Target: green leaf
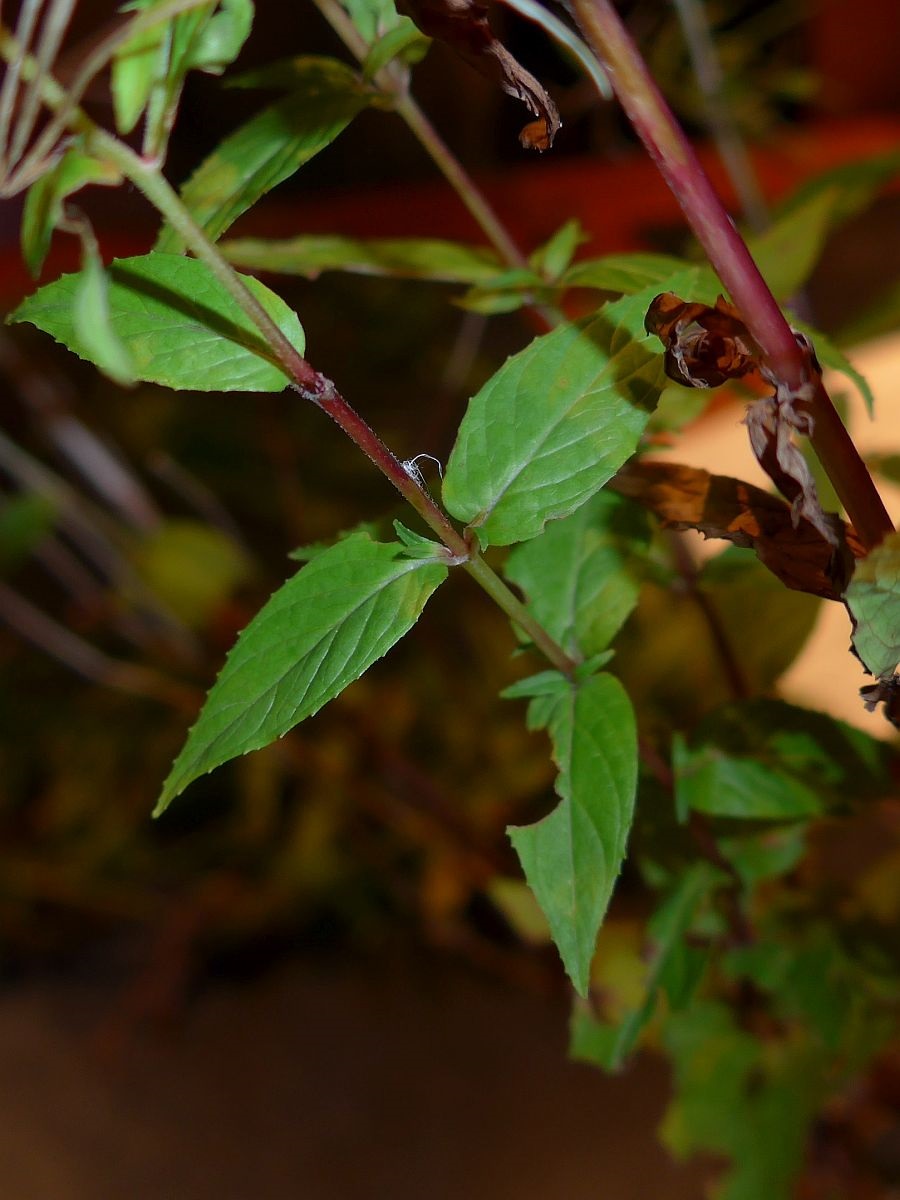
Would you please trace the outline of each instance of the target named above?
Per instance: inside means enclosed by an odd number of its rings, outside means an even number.
[[[63,215],[65,199],[88,184],[116,185],[121,182],[121,175],[114,167],[84,153],[75,146],[64,153],[52,168],[32,185],[26,197],[21,226],[21,241],[23,257],[32,276],[38,276],[49,249],[52,234]]]
[[[134,36],[120,47],[113,60],[111,70],[111,88],[116,129],[122,134],[127,134],[134,128],[148,104],[154,87],[159,86],[164,78],[167,50],[171,35],[171,25],[176,18],[172,18]],[[123,11],[135,12],[148,10],[160,4],[162,0],[133,0],[130,4],[123,6]]]
[[[723,857],[732,864],[746,887],[751,888],[761,881],[778,877],[788,873],[797,865],[805,853],[807,826],[802,824],[748,830],[735,837],[718,837],[718,844]]]
[[[73,338],[83,349],[83,355],[111,379],[127,387],[136,381],[138,368],[129,348],[113,325],[110,304],[110,280],[101,260],[93,236],[84,240],[83,269],[77,277],[77,284],[73,292],[71,313]]]
[[[384,238],[363,240],[338,236],[309,235],[283,240],[239,239],[222,242],[220,249],[230,262],[249,269],[299,275],[314,279],[324,271],[337,270],[366,275],[393,277],[453,283],[476,283],[493,279],[501,269],[501,264],[495,253],[488,248],[434,239]]]
[[[128,133],[133,129],[143,112],[147,112],[146,152],[161,154],[174,120],[185,77],[191,69],[219,75],[237,56],[250,33],[254,12],[252,0],[212,0],[207,4],[178,15],[136,35],[119,49],[113,61],[111,79],[116,125],[120,133]],[[150,11],[163,0],[133,0],[124,7],[126,11]]]
[[[880,189],[900,172],[900,150],[891,150],[854,162],[844,163],[810,178],[777,206],[773,215],[779,220],[784,216],[803,209],[820,194],[827,193],[832,197],[832,222],[839,224],[866,208]]]
[[[398,14],[393,0],[340,0],[341,5],[350,17],[354,25],[367,44],[372,45],[377,39],[398,26],[405,19]]]
[[[636,605],[649,538],[649,527],[645,514],[636,507],[613,494],[600,492],[567,518],[549,524],[541,535],[517,547],[508,558],[503,573],[526,593],[530,610],[548,632],[570,655],[590,656],[606,648]]]
[[[563,325],[509,359],[470,402],[446,470],[443,491],[445,505],[454,516],[474,527],[483,546],[526,540],[539,534],[547,521],[568,515],[597,492],[634,452],[665,381],[659,342],[644,333],[643,320],[652,296],[646,292],[605,305],[594,318],[582,325]]]
[[[892,533],[865,558],[857,562],[854,574],[846,593],[845,599],[854,622],[853,647],[866,668],[872,675],[883,678],[892,676],[900,659],[900,534]]]
[[[503,690],[500,694],[502,698],[507,699],[532,698],[549,695],[560,696],[567,692],[569,684],[565,677],[555,670],[549,669],[517,681]],[[529,728],[543,728],[543,724],[533,725],[529,719]]]
[[[268,744],[320,709],[387,652],[416,622],[431,594],[447,576],[447,568],[440,562],[408,559],[398,544],[375,543],[362,533],[347,538],[317,556],[282,586],[242,632],[213,688],[165,784],[155,811],[158,816],[194,779],[233,758]]]
[[[573,218],[562,225],[545,244],[532,253],[529,258],[529,265],[546,281],[557,281],[569,265],[578,246],[588,239],[579,221]]]
[[[111,328],[131,352],[136,378],[178,389],[202,391],[281,391],[290,381],[275,363],[255,326],[202,262],[181,256],[153,253],[135,258],[115,260],[109,269],[109,320]],[[7,320],[35,324],[82,358],[95,361],[76,326],[75,307],[84,276],[80,273],[61,277],[25,300]],[[295,314],[273,293],[251,277],[244,277],[244,282],[295,347],[302,352],[304,345],[303,331]]]
[[[617,1027],[601,1022],[583,1008],[576,1007],[571,1028],[570,1053],[573,1058],[595,1063],[606,1070],[618,1070],[633,1050],[641,1033],[653,1016],[662,992],[667,994],[673,1011],[682,1007],[692,996],[706,963],[706,954],[685,944],[685,936],[690,929],[700,904],[706,903],[716,887],[727,880],[726,875],[705,863],[695,863],[681,878],[649,922],[648,932],[652,945],[651,966],[642,1002]]]
[[[841,326],[836,336],[841,345],[854,346],[865,341],[879,337],[900,327],[900,281],[895,281],[883,289],[876,292],[872,301],[862,303],[860,311],[856,312],[847,324]]]
[[[548,921],[563,963],[579,995],[586,995],[595,943],[624,855],[633,812],[637,775],[637,743],[634,716],[627,694],[615,678],[606,673],[534,701],[548,727],[559,772],[556,789],[562,800],[548,816],[532,826],[507,828],[527,879]]]
[[[663,286],[674,276],[685,271],[695,271],[699,277],[701,268],[672,256],[648,253],[606,255],[596,259],[584,260],[568,268],[561,280],[562,286],[589,288],[625,294],[632,294],[654,286],[658,291],[669,290]],[[686,294],[691,290],[686,286]]]
[[[208,74],[219,75],[237,58],[251,32],[254,15],[254,5],[251,0],[220,0],[218,9],[203,26],[199,35],[183,48],[183,62],[186,69],[196,69]]]
[[[431,45],[431,39],[422,34],[409,17],[399,17],[399,23],[380,37],[371,47],[362,65],[362,72],[365,79],[370,80],[381,70],[392,61],[397,60],[406,65],[422,61]]]
[[[409,529],[398,520],[394,520],[393,526],[399,540],[403,545],[406,556],[413,558],[426,558],[434,560],[446,555],[446,551],[442,544]]]
[[[800,820],[846,804],[850,796],[876,795],[888,784],[890,753],[883,743],[823,714],[804,710],[779,701],[755,700],[723,706],[700,725],[689,745],[682,740],[675,742],[673,762],[677,808],[683,813],[693,810],[719,817],[766,820]]]
[[[361,110],[373,101],[375,94],[348,65],[326,58],[306,58],[294,61],[294,90],[279,102],[266,108],[224,140],[197,169],[181,189],[181,199],[209,238],[216,241],[241,214],[332,142]],[[181,237],[167,224],[161,231],[154,249],[164,252],[178,252],[184,247]]]
[[[806,200],[796,205],[775,221],[763,233],[747,238],[747,246],[776,299],[787,299],[806,284],[821,254],[827,235],[834,223],[834,213],[837,197],[834,191],[827,189],[810,194]]]

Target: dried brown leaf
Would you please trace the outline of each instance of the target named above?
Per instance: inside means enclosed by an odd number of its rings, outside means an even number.
[[[759,352],[737,310],[720,295],[713,307],[697,302],[685,302],[673,293],[662,293],[652,301],[645,319],[646,331],[660,338],[666,348],[665,371],[670,378],[686,386],[705,388],[717,387],[728,380],[742,377],[757,368]]]
[[[721,538],[754,550],[761,562],[789,588],[839,601],[850,577],[854,557],[861,557],[864,552],[854,530],[835,517],[828,518],[830,535],[836,544],[825,538],[817,525],[801,516],[796,522],[792,508],[781,499],[743,481],[678,464],[638,461],[625,465],[608,486],[652,511],[663,524],[674,529],[697,529],[707,537]]]
[[[556,105],[539,81],[520,65],[495,36],[489,25],[487,7],[476,0],[397,0],[398,11],[410,17],[424,34],[446,43],[479,72],[500,85],[503,91],[524,103],[535,119],[520,130],[520,142],[524,147],[541,151],[549,149],[561,123]]]

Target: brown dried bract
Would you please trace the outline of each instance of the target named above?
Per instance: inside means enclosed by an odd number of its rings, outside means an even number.
[[[652,511],[664,525],[676,529],[697,529],[707,537],[724,538],[737,545],[753,548],[761,562],[788,587],[839,602],[850,578],[854,557],[862,557],[865,552],[853,529],[834,516],[827,518],[835,545],[813,523],[803,518],[796,522],[789,504],[755,486],[730,477],[712,475],[704,470],[676,464],[637,461],[622,468],[608,486]]]
[[[662,293],[652,301],[645,318],[646,331],[660,338],[666,348],[665,371],[670,378],[686,386],[708,388],[716,387],[731,379],[739,378],[758,368],[758,349],[736,309],[720,295],[713,307],[701,303],[683,301],[673,293]]]
[[[559,113],[553,100],[534,76],[524,69],[497,39],[489,25],[487,7],[476,0],[397,0],[398,11],[409,16],[423,33],[446,43],[479,72],[498,83],[506,93],[523,102],[535,118],[520,131],[519,139],[524,147],[541,151],[549,149],[561,124]]]

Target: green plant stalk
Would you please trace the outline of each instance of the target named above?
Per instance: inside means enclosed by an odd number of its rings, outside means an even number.
[[[76,108],[67,115],[67,126],[84,137],[86,149],[112,164],[137,187],[172,226],[195,255],[206,264],[223,287],[258,328],[278,363],[301,395],[323,409],[377,467],[438,536],[449,553],[453,565],[462,565],[508,616],[519,625],[556,668],[570,676],[577,664],[564,652],[451,523],[450,519],[364,420],[342,397],[332,381],[314,368],[289,341],[192,217],[155,162],[149,162],[95,124],[82,110]],[[65,102],[65,93],[56,80],[47,74],[42,81],[43,99],[56,112]],[[15,39],[0,25],[0,55],[7,60],[21,52]]]
[[[389,64],[374,75],[375,85],[392,98],[393,108],[404,121],[466,207],[502,259],[511,267],[527,269],[527,260],[474,182],[446,145],[416,101],[411,97]],[[358,61],[363,62],[371,49],[336,0],[312,0],[320,12]]]
[[[623,108],[683,210],[694,233],[742,315],[771,372],[789,390],[797,408],[810,416],[810,441],[860,537],[869,550],[880,543],[894,527],[867,470],[820,380],[812,378],[807,353],[801,348],[776,301],[649,72],[638,51],[609,0],[567,0],[583,32],[606,71]]]

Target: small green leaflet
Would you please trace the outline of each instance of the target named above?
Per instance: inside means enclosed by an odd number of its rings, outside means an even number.
[[[74,145],[43,175],[29,189],[25,203],[21,228],[21,240],[23,257],[32,276],[38,276],[49,249],[52,234],[63,214],[64,201],[71,195],[88,184],[116,185],[122,180],[119,172],[110,165],[83,153]]]
[[[392,0],[340,0],[341,7],[347,12],[357,30],[367,44],[371,45],[380,37],[401,25],[409,18],[400,17]]]
[[[255,326],[202,262],[181,256],[152,253],[134,258],[114,260],[108,271],[108,295],[109,327],[129,351],[137,379],[179,389],[202,391],[280,391],[290,382],[282,370],[271,361],[268,350]],[[7,320],[31,322],[81,357],[98,364],[95,347],[86,345],[75,318],[76,301],[84,281],[84,272],[61,277],[25,300]],[[252,277],[241,278],[292,344],[302,353],[305,337],[296,315],[282,300]]]
[[[401,238],[358,239],[339,236],[310,235],[281,240],[239,239],[222,242],[220,250],[231,263],[247,268],[315,278],[324,271],[338,270],[366,275],[394,277],[438,282],[474,284],[493,280],[502,270],[502,264],[496,254],[488,248],[435,239]]]
[[[849,163],[843,163],[807,180],[775,208],[774,215],[778,222],[786,215],[804,207],[822,191],[832,194],[832,219],[834,224],[839,224],[866,208],[881,188],[892,178],[900,173],[900,150],[891,150]]]
[[[589,239],[579,221],[573,218],[563,224],[545,244],[541,246],[529,256],[529,266],[547,282],[556,282],[570,264],[579,244]]]
[[[574,686],[560,674],[556,692],[540,696],[530,706],[530,724],[537,722],[548,727],[559,772],[556,789],[562,800],[552,812],[535,825],[507,829],[530,886],[544,912],[566,970],[580,996],[587,993],[596,940],[624,856],[633,813],[637,774],[637,736],[633,710],[624,689],[612,675],[602,673]]]
[[[395,60],[405,65],[419,62],[426,55],[431,44],[431,39],[423,35],[409,17],[401,17],[399,24],[390,29],[373,43],[362,65],[363,77],[371,80],[386,66]]]
[[[891,678],[900,660],[900,534],[892,533],[865,558],[857,562],[854,575],[846,592],[845,599],[854,622],[853,647],[866,668],[873,675],[880,678]]]
[[[198,167],[181,189],[181,199],[210,239],[217,240],[235,220],[274,187],[294,174],[300,167],[331,143],[361,110],[378,98],[376,93],[347,65],[329,58],[308,57],[291,62],[291,93],[279,101],[264,109],[219,144],[215,151]],[[178,234],[167,224],[161,231],[154,249],[165,252],[179,252],[184,246]]]
[[[748,238],[746,245],[775,297],[781,300],[788,298],[805,285],[821,255],[828,234],[834,223],[834,213],[837,197],[831,190],[813,193],[804,201],[780,217],[762,233]]]
[[[482,545],[511,543],[537,536],[547,521],[568,515],[598,491],[634,451],[666,380],[658,340],[645,334],[642,321],[658,287],[606,305],[586,324],[560,326],[508,360],[471,401],[447,466],[443,488],[444,503],[452,515],[474,527]],[[685,282],[681,276],[668,281],[673,291]]]
[[[84,239],[83,265],[74,294],[71,314],[74,337],[83,348],[86,357],[111,379],[124,386],[132,385],[137,377],[137,367],[130,350],[113,326],[110,308],[110,282],[92,234]]]
[[[448,575],[443,562],[407,558],[402,545],[377,543],[364,534],[354,534],[316,556],[278,590],[244,630],[231,652],[164,786],[154,814],[159,815],[193,780],[231,759],[269,744],[318,710],[384,655],[416,622],[430,596]]]
[[[527,596],[529,608],[546,630],[570,654],[591,656],[607,647],[637,603],[645,554],[651,532],[644,512],[612,493],[600,492],[567,518],[548,524],[543,533],[513,549],[503,571]]]

